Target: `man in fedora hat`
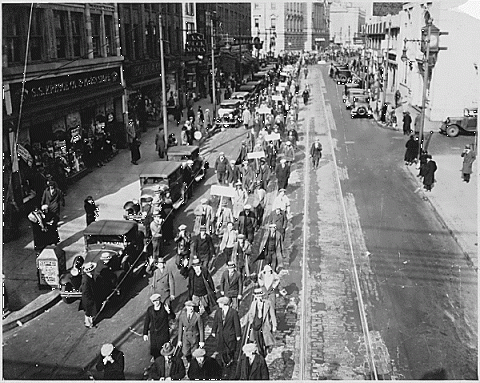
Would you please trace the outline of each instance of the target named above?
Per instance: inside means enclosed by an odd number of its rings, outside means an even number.
[[[188,297],[199,306],[199,311],[202,315],[205,311],[209,315],[216,303],[215,288],[212,277],[206,267],[203,266],[198,258],[194,258],[192,261],[192,265],[189,271],[188,278]]]
[[[224,198],[221,202],[220,207],[217,211],[216,216],[215,230],[215,234],[220,237],[222,236],[227,227],[228,222],[234,222],[233,214],[231,209],[228,205],[228,199]]]
[[[239,316],[237,310],[231,307],[230,306],[230,297],[224,296],[217,299],[217,301],[219,308],[215,313],[212,328],[212,335],[217,341],[217,346],[216,350],[219,354],[220,364],[224,367],[228,367],[233,363],[236,351],[237,345],[241,338],[241,329]]]
[[[170,305],[171,300],[175,299],[175,282],[172,270],[166,265],[166,260],[163,258],[159,258],[155,261],[153,257],[149,258],[149,263],[146,269],[146,273],[153,274],[150,282],[153,292],[160,294],[162,303],[163,301],[168,305]]]
[[[234,195],[232,198],[232,213],[235,220],[237,220],[241,211],[243,210],[244,206],[247,202],[248,198],[248,193],[243,189],[242,182],[238,180],[235,184],[235,188]]]
[[[411,125],[412,119],[409,111],[404,111],[403,114],[403,134],[406,135],[412,134],[411,133]]]
[[[272,350],[275,340],[274,333],[277,327],[277,323],[274,309],[269,300],[264,300],[264,292],[262,288],[254,288],[254,298],[247,314],[247,319],[251,326],[252,332],[251,330],[249,341],[257,344],[258,351],[264,358],[268,352]]]
[[[256,179],[256,180],[260,181],[264,190],[268,190],[267,189],[270,179],[271,172],[269,166],[267,165],[265,157],[260,158],[260,166],[257,172]]]
[[[98,307],[99,303],[97,299],[97,293],[94,279],[93,272],[96,267],[96,262],[86,262],[83,266],[83,271],[82,280],[80,288],[82,295],[81,301],[81,305],[85,313],[85,318],[84,323],[87,328],[93,328],[93,320],[98,311]]]
[[[182,354],[190,364],[193,351],[199,347],[204,348],[204,324],[201,315],[193,310],[195,305],[192,300],[189,300],[184,303],[185,308],[180,312],[178,319],[178,340],[177,347],[182,347]]]
[[[177,267],[180,271],[180,274],[186,278],[188,273],[188,268],[190,260],[190,255],[191,235],[187,231],[187,225],[181,224],[178,228],[178,232],[174,240],[176,244],[176,257],[175,262]]]
[[[221,377],[221,368],[215,359],[211,357],[206,355],[206,351],[202,348],[198,348],[192,354],[193,358],[190,364],[187,375],[190,380],[219,380]]]
[[[280,159],[280,163],[276,166],[275,171],[276,176],[277,180],[277,185],[278,189],[286,189],[287,185],[288,185],[288,181],[290,174],[290,166],[285,158]]]
[[[169,342],[166,342],[160,351],[160,356],[156,358],[150,367],[146,371],[147,380],[182,380],[186,374],[185,366],[181,358],[176,351],[175,347]]]
[[[233,308],[238,310],[239,302],[242,297],[243,289],[243,280],[242,276],[239,271],[237,271],[235,261],[227,261],[227,269],[223,273],[221,278],[220,287],[220,292],[222,296],[228,297],[231,302]]]
[[[201,225],[199,234],[193,237],[191,245],[191,254],[193,258],[197,257],[203,266],[208,269],[210,261],[214,258],[215,254],[215,248],[211,236],[207,233],[207,229],[206,225]]]
[[[164,220],[161,217],[161,212],[158,208],[153,211],[153,220],[150,224],[150,228],[152,237],[151,236],[152,242],[152,255],[155,260],[163,256],[162,251],[163,238],[162,229],[162,225]]]
[[[217,175],[217,179],[219,184],[221,185],[225,183],[226,169],[227,171],[228,161],[223,152],[219,152],[219,156],[216,160],[214,168]]]
[[[108,343],[101,346],[100,355],[96,364],[97,371],[103,371],[104,377],[103,375],[104,380],[125,380],[124,369],[124,356],[123,352],[114,347],[113,344]]]
[[[98,299],[101,301],[105,300],[107,296],[111,293],[115,286],[117,278],[115,271],[120,268],[120,264],[114,265],[112,260],[113,256],[112,252],[105,251],[100,254],[100,262],[98,262],[96,267],[94,271],[94,279],[96,284],[96,288],[98,292]]]
[[[258,278],[258,284],[263,290],[265,295],[264,298],[269,300],[274,308],[276,304],[276,298],[277,288],[280,282],[280,278],[278,274],[274,272],[270,265],[266,264],[263,270],[259,273]]]
[[[285,239],[285,235],[288,222],[285,211],[284,213],[279,206],[276,206],[274,210],[271,214],[271,223],[275,224],[277,232],[280,234],[282,241],[286,240]]]
[[[222,239],[219,246],[219,250],[224,256],[227,263],[231,259],[233,247],[237,240],[237,230],[234,229],[234,222],[228,222],[224,231],[222,235]]]
[[[236,376],[236,380],[249,380],[253,381],[258,380],[269,380],[269,373],[267,365],[265,360],[263,356],[258,353],[258,349],[256,343],[246,343],[242,348],[243,353],[242,353],[237,369]]]
[[[60,221],[60,205],[62,204],[63,207],[65,207],[65,201],[63,192],[57,186],[56,182],[50,180],[46,183],[48,187],[44,190],[41,201],[41,205],[48,205],[49,211],[55,215],[57,219],[57,222]]]
[[[474,160],[475,162],[476,156],[475,151],[471,150],[471,145],[466,145],[464,150],[461,155],[463,158],[462,173],[462,177],[464,182],[469,183],[470,179],[470,176],[473,171],[472,168]]]
[[[294,162],[295,158],[295,152],[293,147],[291,141],[286,141],[284,151],[284,159],[286,160],[286,164],[290,167],[293,162]]]
[[[208,199],[203,197],[200,201],[200,204],[195,207],[194,212],[195,217],[194,230],[193,229],[194,234],[199,234],[199,229],[201,225],[205,225],[207,234],[210,235],[212,231],[212,224],[214,217],[213,212],[213,208],[208,203]]]
[[[286,189],[282,188],[278,190],[278,193],[273,202],[273,204],[272,208],[275,209],[278,207],[284,212],[287,218],[288,219],[289,219],[290,213],[290,201],[289,199],[285,194]]]
[[[238,220],[238,233],[245,235],[249,242],[252,243],[254,239],[255,228],[257,227],[257,218],[255,214],[252,210],[252,205],[248,204],[244,204],[244,210],[240,214]]]
[[[318,138],[316,138],[310,149],[310,156],[312,159],[312,164],[314,169],[317,169],[319,164],[320,159],[322,156],[322,146]]]
[[[155,293],[149,297],[152,305],[147,308],[144,322],[143,335],[144,342],[150,340],[150,353],[152,357],[152,361],[159,356],[163,345],[170,340],[169,321],[175,319],[175,315],[167,302],[163,301],[161,295],[157,293]]]
[[[283,268],[283,242],[281,236],[277,231],[276,224],[273,223],[269,225],[269,230],[267,235],[262,241],[260,248],[265,260],[265,264],[271,265],[274,271],[277,271],[281,268]]]
[[[240,181],[240,176],[239,171],[236,165],[236,161],[232,159],[233,160],[230,160],[228,165],[226,169],[226,173],[225,175],[227,184],[232,187],[237,181]]]
[[[248,159],[244,159],[246,160],[243,160],[242,164],[239,170],[240,176],[240,181],[241,179],[243,189],[247,191],[247,193],[251,193],[253,189],[255,178],[255,172],[252,166],[250,165],[249,164]]]

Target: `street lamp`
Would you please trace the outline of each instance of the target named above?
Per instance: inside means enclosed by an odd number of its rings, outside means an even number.
[[[211,31],[211,40],[212,62],[212,88],[213,110],[213,118],[216,118],[216,91],[215,70],[215,65],[214,56],[215,52],[214,47],[214,20],[216,13],[214,10],[211,14],[211,12],[207,11],[206,13],[207,19],[210,23]]]
[[[164,132],[165,146],[168,142],[168,122],[166,92],[166,80],[164,60],[163,32],[162,14],[159,14],[159,33],[160,47],[161,73],[162,95],[162,108],[163,118]]]

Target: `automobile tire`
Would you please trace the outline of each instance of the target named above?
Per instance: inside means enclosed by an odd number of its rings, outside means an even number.
[[[367,110],[363,107],[359,107],[357,111],[358,115],[363,116],[367,114]]]
[[[75,298],[62,297],[62,301],[67,304],[70,304],[74,302]],[[65,284],[65,291],[72,291],[73,287],[69,282],[66,286]]]
[[[451,125],[447,127],[446,134],[450,137],[454,137],[458,136],[460,130],[458,126],[456,125]]]
[[[342,82],[346,82],[347,81],[347,77],[344,75],[343,75],[339,77],[339,80]]]

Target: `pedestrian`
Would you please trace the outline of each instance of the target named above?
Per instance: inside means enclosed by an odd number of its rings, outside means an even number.
[[[166,342],[160,351],[160,356],[155,359],[145,373],[147,380],[182,380],[186,374],[185,366],[175,347],[170,342]]]
[[[464,182],[469,183],[470,179],[470,176],[473,171],[472,170],[473,163],[476,159],[476,155],[474,151],[472,150],[470,145],[466,145],[464,150],[461,155],[463,158],[462,173],[462,177]]]
[[[166,158],[165,157],[166,151],[166,146],[164,136],[164,132],[163,128],[159,128],[158,132],[156,133],[155,140],[156,152],[157,150],[158,156],[162,159]]]
[[[275,171],[277,180],[277,185],[278,189],[285,189],[288,185],[288,181],[290,174],[290,167],[291,166],[287,165],[287,160],[284,158],[282,158],[279,163],[276,167]]]
[[[211,357],[206,355],[206,351],[202,348],[197,348],[193,353],[193,359],[192,359],[188,370],[187,375],[190,380],[220,380],[221,376],[221,368],[215,359]]]
[[[194,119],[193,117],[189,117],[189,119],[187,122],[186,127],[187,127],[186,131],[188,143],[189,146],[193,145],[194,139],[195,128],[194,127]]]
[[[96,294],[95,283],[93,276],[93,272],[97,264],[94,262],[86,262],[83,266],[83,271],[82,280],[80,288],[82,295],[81,302],[81,306],[85,313],[84,323],[87,328],[93,328],[94,323],[93,322],[95,317],[97,313],[97,307],[98,303]]]
[[[313,168],[316,169],[318,168],[319,162],[322,156],[322,146],[318,138],[317,138],[313,144],[312,145],[310,151],[310,156],[312,159]]]
[[[195,121],[195,113],[193,109],[193,106],[190,106],[187,111],[187,118],[189,121],[192,117],[193,121]]]
[[[272,213],[271,223],[275,224],[276,226],[277,231],[280,235],[283,242],[285,239],[285,234],[288,221],[286,214],[279,206],[276,206],[276,207]]]
[[[190,248],[191,238],[190,233],[186,232],[187,226],[182,223],[178,228],[178,232],[174,240],[176,244],[176,257],[175,262],[177,267],[180,271],[180,274],[186,278],[188,274],[188,268],[190,260]]]
[[[199,104],[197,114],[199,114],[199,119],[203,124],[204,120],[204,114],[200,105]]]
[[[34,243],[34,249],[37,257],[41,252],[46,246],[46,236],[47,228],[45,224],[45,216],[41,209],[40,210],[37,206],[32,212],[28,214],[28,219],[30,220],[32,228]]]
[[[247,314],[247,320],[251,327],[251,333],[250,331],[249,341],[256,344],[260,355],[264,357],[272,350],[275,342],[274,332],[276,332],[277,324],[274,307],[271,305],[270,301],[264,299],[264,292],[262,288],[259,287],[254,289],[254,298]]]
[[[176,105],[174,109],[174,118],[176,122],[176,123],[178,127],[183,116],[182,107],[181,109],[180,105]]]
[[[84,208],[86,215],[86,221],[87,227],[91,223],[95,221],[98,216],[99,209],[94,200],[92,196],[87,196],[87,197],[84,201]]]
[[[304,68],[304,75],[305,77],[303,78],[307,79],[308,73],[308,69],[306,65]]]
[[[173,227],[174,223],[173,210],[173,202],[170,190],[166,189],[164,193],[162,208],[160,213],[163,221],[162,229],[163,239],[165,245],[169,245],[170,241],[174,239]]]
[[[423,184],[426,191],[431,191],[433,184],[435,181],[435,171],[437,170],[437,166],[435,161],[433,160],[431,155],[427,155],[426,160],[428,161],[425,165],[423,180]]]
[[[238,181],[240,181],[239,173],[235,164],[236,160],[230,160],[228,165],[227,165],[225,177],[226,182],[231,188]]]
[[[148,265],[146,269],[147,274],[153,274],[150,282],[151,288],[153,293],[160,294],[160,300],[166,304],[170,306],[172,300],[175,299],[175,281],[172,270],[167,267],[165,258],[158,258],[156,261],[153,257],[149,259]]]
[[[242,183],[242,188],[248,192],[246,193],[252,193],[254,185],[255,177],[255,172],[252,166],[249,165],[249,163],[248,159],[242,160],[242,164],[239,170],[240,175],[240,179]]]
[[[49,180],[47,183],[47,188],[44,190],[41,201],[41,205],[47,205],[50,212],[54,214],[57,218],[57,222],[60,221],[60,213],[61,208],[60,205],[65,208],[65,201],[63,192],[58,188],[57,184],[53,181]]]
[[[295,152],[293,147],[291,141],[286,141],[285,145],[284,154],[284,158],[289,168],[294,161],[295,157]]]
[[[265,153],[267,157],[267,159],[268,165],[271,171],[274,171],[276,165],[277,153],[277,149],[274,144],[273,141],[269,141],[268,145],[267,145]]]
[[[246,343],[242,348],[243,353],[242,354],[238,366],[237,365],[236,378],[238,380],[247,380],[251,381],[262,380],[269,380],[269,373],[267,365],[265,360],[263,356],[258,353],[258,346],[254,343]]]
[[[238,220],[240,213],[243,209],[248,199],[248,193],[244,190],[242,186],[242,182],[238,181],[235,185],[234,197],[231,197],[232,201],[232,213],[235,220],[235,221]]]
[[[306,105],[308,101],[309,95],[309,93],[307,89],[304,89],[303,93],[302,94],[303,99],[304,103],[304,105]]]
[[[152,254],[155,261],[163,256],[162,252],[163,253],[162,249],[163,245],[163,239],[162,228],[163,220],[161,217],[161,212],[157,207],[153,212],[153,220],[150,224],[151,236],[152,250]]]
[[[280,282],[280,278],[278,274],[274,272],[271,266],[267,264],[259,274],[258,277],[258,283],[259,287],[263,289],[264,294],[264,298],[270,301],[272,307],[276,308],[276,300],[277,288]]]
[[[285,189],[283,188],[278,190],[278,195],[274,198],[272,209],[276,209],[278,207],[283,211],[288,220],[291,214],[290,209],[290,202],[289,198],[285,195]]]
[[[139,152],[137,135],[135,126],[135,122],[133,117],[128,118],[128,123],[126,131],[127,131],[127,143],[128,143],[131,154],[131,163],[135,165],[137,164],[137,162],[140,158],[140,152]]]
[[[103,371],[103,380],[125,380],[124,369],[124,353],[116,348],[111,344],[104,344],[101,348],[100,355],[96,364],[96,369],[99,371]]]
[[[242,233],[237,236],[237,241],[232,251],[232,258],[236,264],[239,272],[243,281],[244,277],[250,277],[250,265],[252,254],[252,248],[251,244]]]
[[[181,145],[186,146],[190,145],[189,144],[187,132],[187,127],[185,124],[182,128],[180,136],[181,138]]]
[[[183,192],[185,201],[192,198],[193,196],[193,169],[191,165],[190,166],[189,161],[188,161],[182,165],[183,172],[182,174],[183,188]]]
[[[228,161],[225,156],[223,152],[220,152],[218,157],[215,163],[215,174],[217,174],[217,178],[219,185],[226,184],[226,172],[228,164]]]
[[[276,224],[272,222],[269,226],[269,230],[267,234],[263,239],[260,248],[264,258],[264,263],[271,266],[274,271],[278,272],[283,266],[283,243],[281,235],[277,231]]]
[[[262,222],[263,218],[264,211],[266,203],[266,192],[264,188],[263,190],[262,182],[257,180],[254,184],[255,186],[252,195],[252,204],[257,221],[257,225],[256,229],[257,231]]]
[[[418,138],[413,134],[411,134],[408,141],[407,141],[405,145],[406,149],[404,157],[405,165],[411,165],[416,162],[417,157],[419,148]]]
[[[217,211],[216,215],[215,226],[216,226],[215,233],[217,236],[222,237],[226,229],[229,222],[234,222],[232,211],[230,207],[228,207],[228,200],[223,198],[220,204],[220,208]]]
[[[257,222],[257,218],[252,210],[252,205],[245,203],[243,211],[239,214],[238,223],[238,233],[245,235],[249,242],[253,244],[255,230],[258,225]]]
[[[231,259],[233,247],[237,240],[237,230],[234,230],[234,226],[233,222],[227,222],[225,230],[222,236],[222,239],[219,246],[219,250],[224,256],[227,263]]]
[[[412,133],[411,128],[411,124],[412,120],[409,112],[408,111],[404,111],[403,114],[403,133],[404,135],[408,135]]]
[[[250,111],[248,107],[245,107],[242,113],[242,118],[244,126],[244,127],[247,131],[250,127],[252,123],[252,116]]]
[[[260,158],[260,168],[257,173],[257,180],[261,182],[262,188],[266,191],[270,180],[270,173],[271,175],[270,167],[267,165],[265,157]]]
[[[204,268],[208,269],[210,262],[215,256],[215,248],[212,239],[210,235],[206,233],[206,226],[201,224],[200,229],[200,233],[192,238],[191,247],[191,254],[193,258],[197,257]]]
[[[229,367],[234,361],[237,348],[237,344],[241,338],[241,329],[239,316],[237,310],[230,306],[230,297],[224,296],[217,299],[217,301],[219,308],[215,313],[212,326],[212,336],[216,339],[217,343],[216,351],[218,352],[221,366],[225,368]]]
[[[191,360],[193,351],[200,347],[204,348],[204,324],[201,315],[194,311],[195,302],[189,300],[184,303],[184,308],[179,315],[178,320],[178,340],[177,347],[182,347],[182,353],[189,364]]]
[[[149,297],[152,304],[146,311],[143,330],[143,340],[146,341],[150,340],[150,348],[151,362],[161,355],[161,351],[164,344],[170,341],[170,328],[169,321],[175,319],[175,315],[168,302],[163,300],[160,294],[154,293]]]
[[[381,114],[380,119],[382,123],[386,123],[386,119],[387,113],[388,104],[386,103],[384,103],[381,109]]]
[[[41,207],[44,219],[44,225],[46,229],[44,237],[45,241],[45,246],[52,245],[57,245],[60,241],[58,230],[58,216],[49,209],[48,205],[43,205]]]
[[[193,212],[195,217],[194,227],[194,231],[193,229],[194,234],[198,234],[200,232],[200,228],[203,224],[206,228],[206,232],[209,236],[212,232],[212,228],[214,217],[213,212],[213,208],[208,203],[208,198],[202,198],[199,205],[196,206]]]
[[[189,271],[188,284],[188,296],[199,308],[199,312],[202,316],[205,312],[209,316],[216,304],[215,287],[211,276],[207,268],[201,265],[199,258],[193,258],[192,265]]]
[[[227,261],[227,269],[223,273],[221,277],[220,288],[220,292],[222,296],[228,297],[231,302],[232,307],[236,310],[238,310],[240,301],[242,297],[243,287],[243,278],[240,272],[236,270],[236,265],[235,261]]]

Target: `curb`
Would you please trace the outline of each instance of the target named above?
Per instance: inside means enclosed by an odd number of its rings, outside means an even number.
[[[33,319],[38,316],[61,300],[60,294],[58,290],[54,290],[50,292],[42,295],[38,297],[33,301],[20,310],[13,312],[6,317],[3,321],[2,326],[2,332],[4,333],[14,328],[21,326],[25,323]]]
[[[434,214],[441,224],[443,226],[447,229],[448,232],[456,242],[463,253],[468,263],[474,270],[478,272],[478,267],[476,267],[473,261],[468,252],[465,251],[458,236],[449,226],[445,220],[441,215],[437,209],[436,205],[426,194],[423,198],[424,201],[428,202],[431,207]],[[411,177],[415,182],[413,183],[418,183],[415,175],[409,167],[407,170]]]

